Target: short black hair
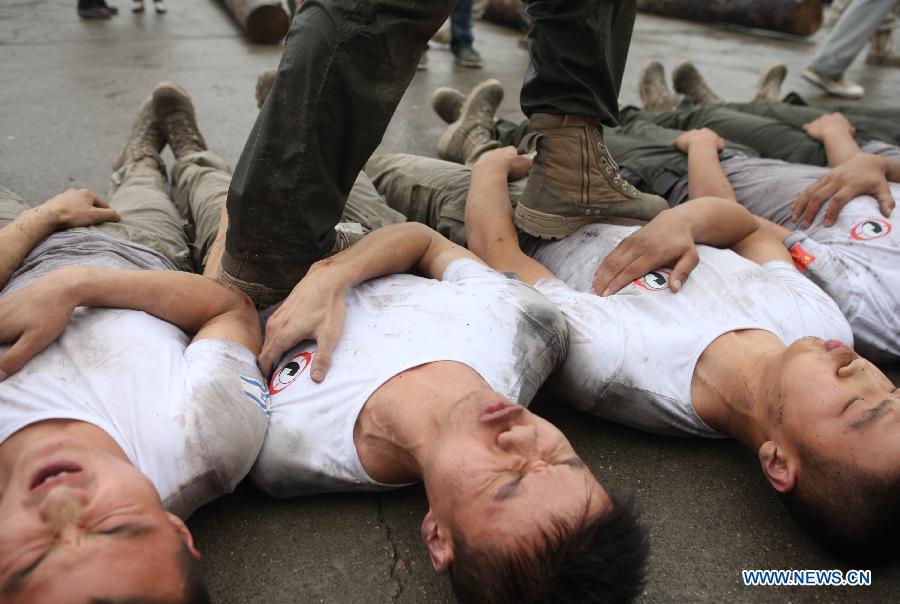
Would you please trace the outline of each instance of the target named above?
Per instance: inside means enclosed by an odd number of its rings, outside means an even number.
[[[892,474],[869,474],[841,459],[822,455],[800,445],[801,470],[798,474],[795,489],[779,495],[792,517],[819,544],[840,558],[856,561],[883,562],[898,556],[896,545],[900,537],[900,469]]]
[[[211,604],[211,598],[204,582],[200,563],[192,554],[186,544],[182,543],[178,553],[178,564],[181,569],[184,582],[184,589],[181,595],[174,599],[165,599],[140,596],[121,598],[108,598],[100,597],[91,599],[91,604]]]
[[[644,570],[648,553],[646,533],[638,522],[638,513],[631,498],[620,500],[612,496],[612,506],[600,514],[590,517],[586,515],[574,526],[555,519],[551,529],[543,531],[538,545],[521,541],[515,551],[508,552],[493,548],[473,549],[458,531],[454,531],[454,560],[450,568],[450,582],[459,602],[488,604],[514,602],[518,603],[567,602],[629,602],[643,590]]]

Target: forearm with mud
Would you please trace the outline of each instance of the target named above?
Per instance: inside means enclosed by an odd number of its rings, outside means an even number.
[[[57,230],[59,222],[53,212],[42,206],[38,206],[22,213],[6,226],[0,229],[0,289],[6,284],[13,273],[17,270],[28,253],[42,240]]]
[[[336,287],[347,289],[369,279],[416,270],[420,273],[433,278],[441,278],[443,271],[438,267],[442,265],[441,256],[446,252],[457,256],[462,248],[451,243],[425,225],[411,222],[383,227],[371,232],[349,248],[330,258],[314,263],[310,269],[310,274],[322,270],[328,270]]]
[[[722,248],[727,248],[742,240],[756,231],[759,226],[751,213],[735,201],[713,197],[702,197],[684,203],[666,211],[678,214],[687,221],[695,242],[701,244]]]
[[[66,297],[77,306],[128,309],[141,311],[173,324],[189,334],[196,334],[208,323],[226,314],[255,314],[251,303],[242,293],[222,285],[206,277],[174,270],[139,270],[103,269],[81,266],[71,266],[55,272],[53,277],[61,280],[65,285]]]
[[[688,152],[688,178],[689,198],[694,199],[708,196],[721,198],[736,201],[736,195],[727,177],[721,167],[717,148],[715,143],[711,141],[700,141],[690,145]]]
[[[825,147],[828,163],[831,168],[835,167],[845,162],[862,151],[856,141],[852,132],[842,129],[828,130],[823,137],[822,142]]]
[[[514,272],[525,282],[531,284],[544,277],[552,276],[551,272],[542,265],[522,252],[518,239],[518,234],[512,219],[512,209],[508,191],[509,167],[500,162],[481,160],[473,166],[465,214],[466,231],[469,249],[496,270]]]

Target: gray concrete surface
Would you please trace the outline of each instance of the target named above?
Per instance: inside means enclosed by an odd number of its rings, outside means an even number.
[[[0,0],[0,181],[36,203],[69,186],[86,186],[103,193],[110,163],[128,133],[134,110],[158,80],[176,80],[192,91],[207,142],[234,163],[255,117],[253,86],[258,71],[277,63],[281,48],[254,46],[245,41],[220,4],[211,0],[170,0],[168,16],[131,16],[124,0],[114,0],[124,13],[110,22],[80,22],[75,14],[74,0]],[[876,570],[871,588],[744,588],[739,581],[741,568],[836,568],[839,564],[816,549],[788,518],[756,467],[755,457],[734,443],[671,439],[646,435],[573,412],[544,396],[535,408],[560,425],[601,480],[612,489],[637,495],[653,542],[648,581],[642,600],[648,602],[788,601],[793,602],[894,602],[900,594],[900,567]],[[420,488],[376,495],[336,495],[286,501],[270,500],[245,483],[236,493],[202,509],[189,521],[201,549],[211,590],[217,602],[450,602],[447,583],[432,572],[417,532],[427,504]],[[759,71],[777,59],[789,64],[788,88],[815,95],[798,75],[822,34],[807,41],[641,15],[637,23],[621,100],[637,102],[636,81],[641,65],[652,57],[663,61],[670,71],[682,56],[694,60],[726,98],[749,98]],[[382,149],[430,154],[442,126],[428,105],[428,93],[440,84],[468,88],[484,77],[498,77],[510,91],[500,111],[517,116],[517,91],[527,58],[511,31],[478,22],[475,33],[487,63],[481,72],[457,68],[446,48],[434,47],[428,71],[417,74],[383,142]],[[848,75],[870,88],[866,102],[881,106],[895,105],[900,92],[900,70],[865,67],[859,58]],[[896,383],[900,373],[896,367],[889,370]]]

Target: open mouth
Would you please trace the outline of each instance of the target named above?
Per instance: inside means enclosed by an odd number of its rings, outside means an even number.
[[[83,471],[81,466],[73,462],[65,461],[57,461],[46,465],[39,469],[33,476],[30,485],[30,489],[33,490],[46,484],[52,484],[61,483]]]

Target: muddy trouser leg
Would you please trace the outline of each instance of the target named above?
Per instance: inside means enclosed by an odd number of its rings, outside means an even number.
[[[0,185],[0,228],[7,226],[12,221],[20,214],[31,208],[22,198],[12,191]]]
[[[226,162],[213,151],[208,150],[185,155],[176,161],[172,170],[172,193],[175,204],[180,208],[186,208],[192,220],[193,229],[191,250],[194,268],[198,273],[202,273],[219,227],[221,211],[224,206],[231,177],[231,171]]]
[[[179,270],[192,271],[191,255],[184,220],[166,191],[165,176],[156,169],[139,163],[127,164],[110,176],[108,204],[120,214],[121,219],[119,223],[108,222],[90,228],[121,239],[144,245],[166,256]]]
[[[534,113],[577,114],[599,117],[608,127],[616,125],[618,118],[618,96],[630,43],[636,11],[636,0],[528,0],[525,11],[533,23],[529,33],[530,62],[526,71],[520,99],[523,112],[529,116]]]
[[[465,224],[465,208],[470,182],[471,169],[463,165],[432,158],[406,154],[379,154],[373,156],[366,165],[365,170],[379,192],[390,207],[405,216],[410,221],[419,222],[432,228],[458,245],[466,245]],[[510,198],[515,201],[521,195],[526,179],[509,184]]]
[[[804,105],[760,101],[749,103],[726,103],[725,107],[750,114],[772,118],[799,128],[825,114],[834,111],[841,111],[856,128],[856,138],[861,143],[871,140],[879,140],[895,144],[900,140],[900,112],[895,109],[869,109],[861,107],[826,108]]]
[[[724,138],[752,148],[763,157],[783,160],[789,162],[823,166],[827,164],[824,146],[808,136],[802,129],[768,117],[754,115],[719,106],[704,105],[668,112],[642,112],[642,119],[647,119],[660,126],[682,130],[688,130],[706,127],[712,129]]]
[[[334,244],[334,232],[355,179],[373,150],[377,147],[401,97],[415,73],[417,62],[427,43],[452,10],[455,0],[307,0],[294,18],[271,92],[262,108],[235,169],[227,201],[229,224],[223,268],[232,276],[278,288],[291,286],[308,265],[325,255]]]

